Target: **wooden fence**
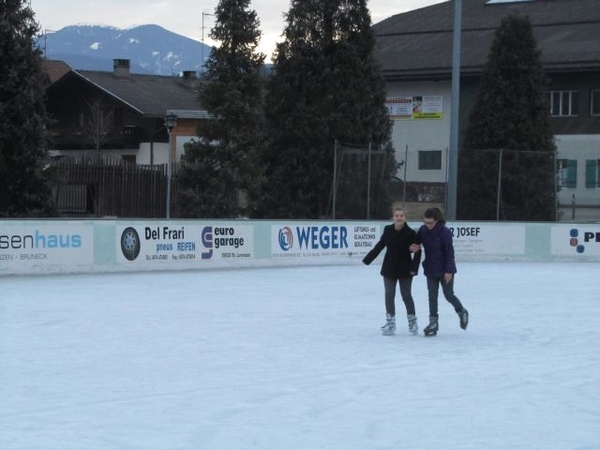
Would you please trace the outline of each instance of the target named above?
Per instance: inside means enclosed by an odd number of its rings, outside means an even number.
[[[86,216],[99,217],[110,216],[134,218],[164,218],[166,209],[167,181],[167,165],[138,165],[118,159],[100,159],[62,158],[52,163],[55,171],[55,182],[53,190],[55,204],[63,217],[77,217]]]

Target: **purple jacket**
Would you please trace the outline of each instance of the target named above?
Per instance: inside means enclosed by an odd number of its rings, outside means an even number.
[[[424,224],[420,227],[417,233],[417,242],[421,243],[425,252],[425,259],[423,263],[424,272],[425,276],[440,278],[446,273],[451,273],[453,274],[457,272],[455,261],[455,257],[451,230],[442,222],[438,222],[430,231]]]

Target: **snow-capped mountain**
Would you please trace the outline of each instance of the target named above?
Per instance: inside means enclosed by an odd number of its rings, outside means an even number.
[[[75,69],[113,71],[113,59],[130,59],[132,73],[167,75],[175,75],[185,71],[201,71],[201,60],[210,56],[210,46],[167,30],[157,25],[143,25],[128,29],[120,29],[106,26],[76,25],[66,27],[51,33],[46,32],[40,36],[38,44],[47,59],[62,60]]]

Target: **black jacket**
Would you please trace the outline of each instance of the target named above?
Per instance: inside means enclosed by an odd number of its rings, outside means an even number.
[[[402,278],[407,278],[413,276],[411,273],[417,274],[421,257],[421,251],[416,252],[413,257],[409,249],[410,245],[416,242],[415,238],[416,232],[406,224],[399,230],[395,230],[394,225],[392,224],[384,227],[383,233],[379,241],[373,248],[361,261],[368,266],[380,253],[386,247],[386,251],[381,270],[381,275],[387,278],[397,279]]]

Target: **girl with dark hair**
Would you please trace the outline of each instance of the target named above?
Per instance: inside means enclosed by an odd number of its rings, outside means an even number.
[[[415,238],[416,234],[414,230],[408,226],[404,209],[396,206],[393,210],[393,223],[384,227],[383,233],[379,241],[363,259],[364,264],[369,265],[385,247],[386,251],[380,273],[383,277],[385,297],[386,323],[381,327],[382,335],[393,335],[396,329],[395,318],[395,305],[396,285],[399,284],[401,296],[406,308],[409,332],[415,335],[418,331],[418,326],[414,302],[411,291],[413,276],[417,274],[421,255],[419,248],[413,256],[409,247],[416,242]]]
[[[446,225],[441,211],[437,208],[428,208],[424,214],[424,223],[419,229],[416,236],[417,244],[411,246],[411,251],[418,251],[420,247],[418,243],[424,245],[425,257],[423,264],[424,271],[427,281],[429,308],[429,323],[424,330],[425,336],[435,336],[439,330],[438,317],[438,302],[439,288],[441,284],[444,297],[454,308],[459,317],[460,327],[465,330],[468,325],[469,316],[468,312],[454,293],[454,275],[457,271],[455,261],[452,232]]]

